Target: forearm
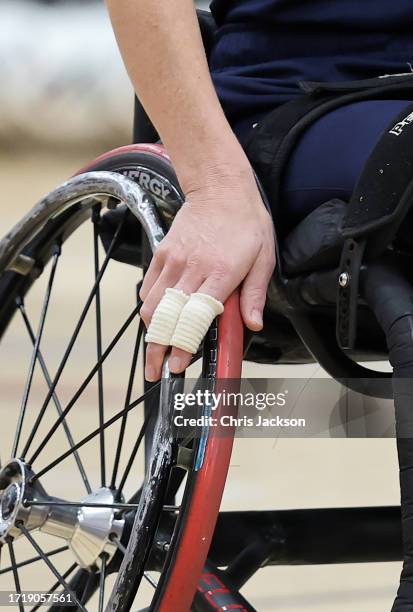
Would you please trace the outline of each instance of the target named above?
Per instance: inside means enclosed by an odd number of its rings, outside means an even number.
[[[129,74],[139,98],[157,129],[171,157],[185,192],[196,187],[197,177],[215,172],[218,167],[224,172],[245,172],[247,161],[223,113],[213,86],[204,52],[193,1],[186,0],[106,0],[117,39]]]

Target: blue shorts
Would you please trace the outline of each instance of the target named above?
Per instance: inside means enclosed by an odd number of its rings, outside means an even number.
[[[291,226],[321,204],[333,198],[339,198],[347,201],[350,197],[360,174],[372,150],[383,132],[391,122],[412,101],[390,100],[377,100],[353,103],[333,111],[324,116],[308,129],[298,143],[288,165],[283,187],[283,204],[282,208],[285,212],[285,226]],[[241,143],[243,135],[239,133]]]

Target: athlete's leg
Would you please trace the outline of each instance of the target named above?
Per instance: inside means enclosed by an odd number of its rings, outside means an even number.
[[[294,224],[322,203],[336,197],[347,201],[351,195],[358,177],[374,147],[385,129],[404,107],[411,105],[410,101],[394,101],[378,100],[354,103],[340,108],[324,116],[308,129],[297,145],[288,165],[283,190],[283,207],[288,225]]]

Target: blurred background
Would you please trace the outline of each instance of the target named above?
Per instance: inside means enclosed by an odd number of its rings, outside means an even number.
[[[129,142],[131,130],[132,90],[121,61],[103,0],[1,0],[0,39],[0,147],[13,150],[33,144],[64,149],[80,147],[105,148]],[[200,1],[197,5],[207,8],[207,2]]]
[[[0,235],[4,235],[41,197],[103,151],[129,143],[131,139],[133,92],[122,63],[102,0],[0,0],[0,168],[1,200]],[[393,439],[270,440],[237,440],[223,506],[228,509],[248,509],[378,505],[397,504],[399,500],[395,443]],[[266,569],[247,585],[245,592],[259,611],[275,611],[387,612],[390,608],[400,568],[398,563],[388,564]],[[15,406],[10,398],[16,394],[11,371],[16,375],[22,370],[16,351],[21,340],[17,333],[8,343],[0,345],[0,388],[4,402],[0,406],[3,420]],[[61,322],[70,319],[69,305],[76,295],[76,271],[81,267],[79,262],[88,256],[80,243],[62,286],[61,307],[54,328],[53,342],[58,345],[64,330]],[[244,374],[263,377],[323,376],[317,365],[290,368],[278,366],[263,368],[248,363]],[[119,288],[113,288],[110,309],[113,314],[118,310]],[[112,390],[114,402],[122,391],[117,380]],[[95,406],[93,402],[84,409],[86,414],[94,415]],[[75,386],[77,370],[67,384]],[[205,9],[207,2],[198,2]]]

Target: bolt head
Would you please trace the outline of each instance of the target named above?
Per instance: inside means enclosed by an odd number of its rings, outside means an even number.
[[[344,272],[340,274],[339,279],[339,283],[340,287],[344,288],[348,286],[350,278],[348,273],[346,272]]]

